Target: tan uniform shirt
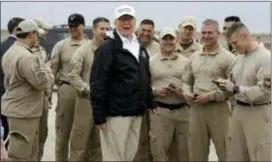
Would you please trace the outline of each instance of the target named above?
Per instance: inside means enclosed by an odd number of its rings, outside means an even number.
[[[212,94],[210,100],[223,101],[227,99],[226,93],[222,92],[212,81],[220,78],[225,79],[229,78],[231,72],[235,62],[235,56],[224,48],[219,45],[219,48],[212,53],[208,55],[204,54],[203,48],[193,54],[189,61],[188,66],[186,66],[186,75],[184,75],[183,80],[184,84],[183,88],[186,93],[194,93],[198,94],[210,92]]]
[[[160,54],[154,55],[154,56],[150,58],[150,70],[152,78],[152,86],[156,88],[161,87],[167,87],[171,83],[175,85],[177,87],[182,88],[182,81],[181,79],[183,75],[185,68],[186,64],[188,63],[188,59],[176,53],[175,53],[174,57],[170,59],[164,57]],[[173,94],[168,96],[164,97],[155,96],[155,100],[158,101],[170,104],[177,104],[186,102],[179,97]]]
[[[69,82],[69,78],[67,76],[70,71],[71,71],[71,67],[70,62],[76,50],[81,46],[89,41],[86,37],[82,40],[72,40],[71,38],[67,38],[58,42],[54,47],[52,51],[52,58],[50,62],[52,71],[55,77],[56,82],[59,83],[60,81],[64,81]]]
[[[35,47],[34,47],[31,49],[33,53],[34,54],[39,57],[44,64],[41,64],[41,68],[45,71],[49,73],[48,74],[49,77],[54,79],[54,76],[51,69],[49,64],[46,64],[47,59],[47,55],[45,50],[46,49],[39,45]],[[45,93],[47,94],[45,94],[46,96],[50,95],[51,91],[51,89],[52,85],[48,85],[48,87]]]
[[[271,52],[266,49],[263,47],[259,46],[251,52],[245,55],[241,55],[237,56],[237,60],[233,70],[233,78],[236,83],[236,84],[240,86],[240,93],[238,93],[233,97],[237,100],[248,103],[252,103],[256,104],[261,103],[267,103],[271,101],[271,91],[270,87],[265,85],[263,80],[265,77],[270,78],[271,78],[271,72],[270,68],[271,60]]]
[[[43,49],[43,47],[39,45],[40,46],[35,47],[30,50],[34,51],[32,52],[38,55],[43,62],[46,62],[47,60],[47,55],[45,49],[44,47]]]
[[[91,68],[94,56],[94,53],[97,47],[95,46],[93,41],[91,41],[78,48],[76,51],[71,60],[72,69],[70,73],[68,75],[69,80],[72,86],[79,91],[83,91],[86,88],[90,89],[89,88],[89,84]]]
[[[146,49],[149,55],[149,57],[151,57],[156,54],[159,53],[160,53],[160,47],[159,43],[158,43],[154,41],[153,41],[148,45],[147,44]]]
[[[232,53],[236,56],[239,54],[234,50],[236,49],[232,48],[231,51],[229,45],[227,41],[224,37],[221,37],[219,40],[219,44],[226,49]]]
[[[198,43],[195,41],[193,41],[193,42],[188,48],[184,49],[183,48],[178,42],[176,45],[176,52],[182,55],[187,58],[190,58],[193,54],[195,52],[201,49],[202,45]]]
[[[5,54],[2,59],[2,65],[5,76],[4,79],[4,84],[6,91],[2,98],[2,113],[7,116],[10,117],[26,118],[39,117],[42,115],[42,111],[44,107],[44,92],[48,86],[53,84],[53,78],[48,75],[49,72],[42,68],[44,63],[35,55],[34,56],[32,52],[28,46],[20,42],[16,42]]]

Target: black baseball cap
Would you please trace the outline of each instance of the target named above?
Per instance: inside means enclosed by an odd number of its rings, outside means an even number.
[[[78,25],[82,24],[85,25],[85,20],[83,16],[81,14],[75,13],[76,14],[71,14],[68,18],[68,25]]]

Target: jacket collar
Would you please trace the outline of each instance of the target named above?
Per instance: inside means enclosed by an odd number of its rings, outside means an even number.
[[[109,39],[113,39],[114,41],[114,48],[117,49],[123,49],[123,43],[121,38],[117,32],[115,28],[114,30],[107,33],[108,40]],[[139,42],[140,47],[140,51],[145,50],[145,49]],[[135,39],[135,40],[139,41],[136,39]]]

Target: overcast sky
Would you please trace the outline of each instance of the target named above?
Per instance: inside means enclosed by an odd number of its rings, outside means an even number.
[[[187,15],[196,17],[198,30],[199,30],[202,21],[207,18],[212,18],[218,20],[222,26],[223,20],[226,16],[233,15],[239,15],[244,23],[248,26],[252,33],[271,33],[271,2],[1,2],[1,28],[6,30],[6,25],[10,18],[17,16],[28,19],[32,19],[37,16],[42,17],[53,25],[62,24],[66,24],[68,16],[73,13],[80,13],[84,15],[86,20],[87,25],[91,25],[93,19],[98,16],[104,16],[112,21],[113,17],[114,9],[120,5],[125,4],[131,4],[135,9],[138,22],[146,17],[154,20],[156,24],[156,29],[159,30],[166,26],[176,28],[182,17]]]

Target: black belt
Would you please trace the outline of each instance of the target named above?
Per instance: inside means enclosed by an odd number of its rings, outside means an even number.
[[[186,103],[174,104],[169,104],[161,102],[158,102],[157,100],[157,104],[159,107],[166,108],[167,108],[171,110],[180,109],[185,106],[186,106]]]
[[[66,81],[60,81],[60,85],[66,84],[70,85],[70,83]]]
[[[268,105],[272,103],[270,102],[266,103],[254,104],[246,103],[242,101],[236,100],[236,102],[238,105],[245,106],[257,106]]]

